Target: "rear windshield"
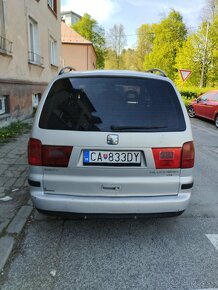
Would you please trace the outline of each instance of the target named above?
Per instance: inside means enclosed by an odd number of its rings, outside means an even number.
[[[111,77],[74,77],[57,80],[53,85],[44,104],[39,123],[40,128],[47,129],[62,130],[85,131],[97,131],[110,132],[114,131],[125,132],[157,132],[184,131],[186,127],[181,107],[177,96],[174,89],[171,84],[165,81],[141,78]]]

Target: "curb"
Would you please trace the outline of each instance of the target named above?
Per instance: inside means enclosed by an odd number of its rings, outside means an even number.
[[[14,243],[14,238],[10,236],[5,236],[0,239],[0,271],[2,271],[12,251]]]
[[[10,256],[14,246],[15,242],[15,237],[20,234],[25,225],[27,220],[32,212],[33,208],[30,203],[29,201],[28,204],[21,207],[7,227],[5,231],[6,235],[0,238],[0,272],[2,271],[7,261]]]

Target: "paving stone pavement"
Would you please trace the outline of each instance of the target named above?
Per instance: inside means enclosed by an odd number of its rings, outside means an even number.
[[[22,230],[32,210],[29,193],[28,182],[27,148],[27,145],[29,136],[29,132],[27,132],[14,139],[11,139],[8,143],[0,144],[0,271],[2,270],[13,248],[15,239]]]

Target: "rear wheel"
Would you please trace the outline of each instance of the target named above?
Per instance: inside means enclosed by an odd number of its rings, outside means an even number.
[[[218,113],[215,118],[215,125],[218,129]]]
[[[188,114],[190,118],[194,118],[196,114],[195,115],[195,111],[193,107],[191,106],[189,106],[187,110]]]

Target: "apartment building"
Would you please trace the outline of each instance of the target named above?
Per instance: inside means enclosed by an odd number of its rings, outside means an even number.
[[[24,119],[33,113],[33,107],[37,106],[39,100],[48,83],[58,72],[60,68],[61,23],[60,8],[60,0],[0,0],[0,128],[14,120],[20,119]]]
[[[69,26],[73,25],[74,24],[81,19],[81,16],[72,11],[63,11],[65,12],[61,12],[61,17],[64,22]]]

